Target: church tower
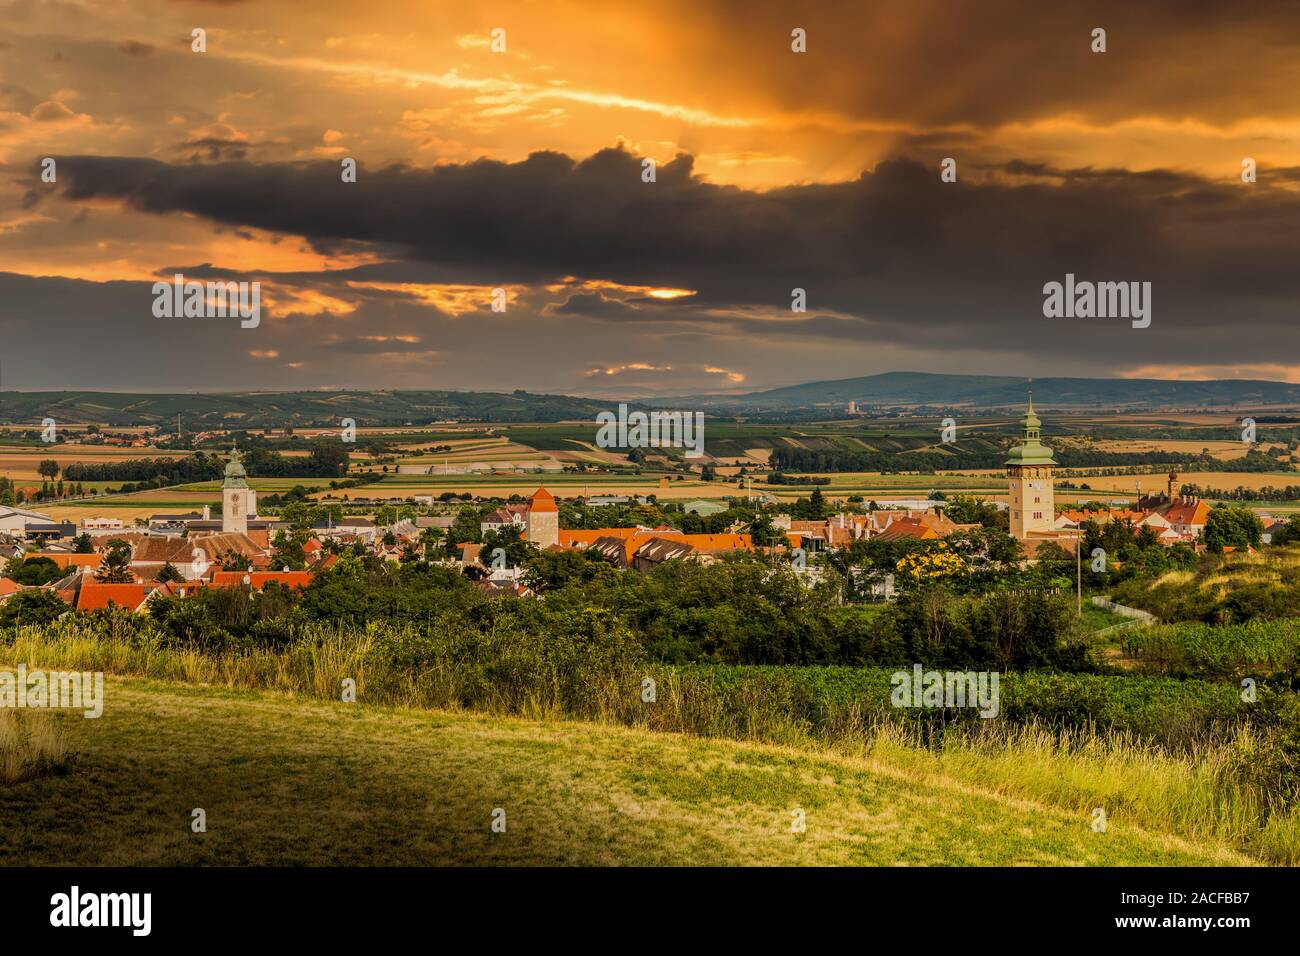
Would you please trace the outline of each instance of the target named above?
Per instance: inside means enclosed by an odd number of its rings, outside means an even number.
[[[232,450],[230,460],[225,467],[222,491],[222,532],[247,534],[249,518],[256,518],[256,496],[254,491],[247,486],[246,472],[242,464],[242,456],[236,447]]]
[[[525,540],[543,549],[557,545],[559,540],[558,511],[555,499],[544,487],[540,487],[529,501],[526,519],[526,529]]]
[[[1053,470],[1056,465],[1051,449],[1040,442],[1041,421],[1034,412],[1032,401],[1032,382],[1031,378],[1026,415],[1021,420],[1022,442],[1011,449],[1006,464],[1008,470],[1010,534],[1021,541],[1033,533],[1052,532],[1055,523]]]

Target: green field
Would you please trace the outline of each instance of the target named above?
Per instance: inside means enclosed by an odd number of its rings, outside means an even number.
[[[984,790],[975,775],[959,780],[883,753],[860,757],[749,743],[699,739],[602,725],[321,702],[274,693],[110,676],[102,719],[59,714],[75,756],[66,771],[0,787],[0,817],[6,821],[0,863],[8,865],[266,865],[564,864],[569,865],[1249,865],[1253,860],[1216,841],[1188,839],[1135,827],[1114,816],[1105,832],[1093,832],[1089,814]],[[191,832],[192,809],[205,810],[207,833]],[[506,832],[491,831],[495,808],[505,810]],[[807,832],[791,832],[796,810],[803,810]]]
[[[300,485],[309,488],[314,487],[327,490],[331,479],[322,477],[252,477],[247,480],[247,486],[260,494],[271,494],[282,493]],[[222,486],[222,480],[196,482],[174,486],[166,490],[219,494]]]

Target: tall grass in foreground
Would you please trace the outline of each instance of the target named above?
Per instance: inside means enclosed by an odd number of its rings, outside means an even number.
[[[350,628],[310,627],[284,649],[201,650],[169,643],[164,635],[131,624],[89,625],[75,620],[19,631],[11,648],[0,647],[0,657],[49,669],[96,670],[182,682],[279,691],[315,699],[338,700],[344,679],[355,679],[359,701],[396,707],[462,709],[546,719],[583,719],[655,731],[772,743],[863,759],[882,771],[944,779],[1086,815],[1101,806],[1109,818],[1184,837],[1223,840],[1272,863],[1300,865],[1300,815],[1293,803],[1296,769],[1293,753],[1279,744],[1277,728],[1206,718],[1174,745],[1116,727],[1041,719],[1023,707],[1015,719],[939,721],[939,714],[895,711],[888,704],[887,675],[861,669],[664,667],[644,661],[637,642],[595,609],[545,638],[494,623],[424,629],[384,624]],[[654,675],[655,702],[642,701],[643,679]],[[1084,702],[1095,699],[1098,678],[1088,678]],[[1031,674],[1025,694],[1042,690]]]
[[[52,715],[26,712],[20,715],[15,709],[0,709],[0,784],[10,784],[65,768],[70,760],[66,736],[62,728]]]

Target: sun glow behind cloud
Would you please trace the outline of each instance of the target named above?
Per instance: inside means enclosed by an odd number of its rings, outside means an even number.
[[[20,5],[22,15],[0,18],[0,269],[17,277],[146,283],[179,269],[261,279],[269,320],[258,334],[273,338],[287,325],[301,340],[259,343],[251,350],[291,357],[283,366],[387,378],[402,374],[374,357],[388,344],[419,382],[413,349],[427,341],[446,351],[448,374],[481,386],[484,367],[522,386],[563,388],[598,369],[672,378],[665,388],[759,386],[874,372],[903,363],[951,371],[1003,371],[1006,364],[1039,362],[1041,373],[1107,374],[1121,355],[1133,374],[1298,378],[1295,371],[1241,335],[1218,364],[1197,364],[1195,327],[1167,310],[1161,340],[1053,343],[1032,306],[954,284],[919,321],[906,313],[907,304],[948,287],[950,273],[907,285],[907,300],[881,292],[892,273],[908,268],[891,240],[850,232],[836,249],[800,255],[816,238],[806,238],[761,274],[729,268],[725,255],[766,229],[796,233],[799,218],[832,219],[835,204],[782,204],[785,194],[813,187],[829,191],[905,158],[935,172],[942,156],[959,158],[958,202],[988,182],[1075,196],[1084,210],[1112,172],[1134,196],[1165,176],[1193,177],[1162,198],[1178,217],[1149,223],[1153,251],[1199,252],[1209,241],[1204,225],[1234,230],[1258,193],[1300,190],[1300,109],[1290,92],[1300,80],[1300,16],[1271,8],[1190,19],[1160,0],[1116,9],[1112,34],[1142,54],[1091,58],[1057,5],[1021,4],[1022,35],[1013,39],[972,6],[927,4],[809,7],[809,54],[790,53],[788,5],[755,1],[740,16],[727,4],[664,1],[650,6],[559,0],[530,4],[407,0],[362,9],[341,0],[295,3],[203,4],[210,50],[198,58],[185,42],[197,7],[161,0],[122,4],[83,0],[74,24],[57,4]],[[289,198],[248,188],[227,205],[249,214],[218,223],[200,211],[143,212],[118,200],[69,197],[34,184],[31,172],[42,155],[129,157],[175,166],[248,166],[357,158],[367,178],[397,167],[450,167],[469,179],[483,164],[516,163],[537,152],[561,153],[579,166],[614,144],[661,161],[660,194],[681,188],[661,164],[685,151],[695,179],[756,194],[728,232],[696,247],[693,264],[674,255],[674,247],[713,228],[730,196],[658,208],[644,220],[623,222],[627,246],[570,227],[601,225],[602,196],[554,216],[534,236],[570,230],[571,263],[534,238],[473,275],[418,259],[411,234],[349,233],[342,196],[323,189],[301,235],[246,224]],[[871,277],[849,293],[808,277],[842,252]],[[954,334],[994,313],[1017,315],[1015,332],[1000,324],[1000,341],[955,341]],[[525,180],[502,204],[521,220],[547,197],[546,186]],[[779,285],[757,297],[750,290],[778,275],[783,286],[809,285],[810,312],[793,314]],[[368,352],[320,354],[337,322]],[[682,232],[642,255],[643,228],[665,220]],[[1120,243],[1132,219],[1088,234],[1099,255]],[[1189,197],[1208,196],[1223,212],[1188,226]],[[497,315],[484,273],[506,282],[507,312]],[[1244,187],[1237,179],[1244,155],[1260,163],[1260,186]],[[1255,228],[1266,246],[1285,242],[1286,219]],[[487,33],[500,24],[510,33],[507,52],[492,53]],[[896,186],[899,203],[926,192],[910,179]],[[917,231],[934,219],[935,207],[916,207]],[[488,219],[503,208],[488,200],[469,212]],[[224,347],[246,362],[250,343],[232,340]],[[962,83],[935,81],[938,61]]]

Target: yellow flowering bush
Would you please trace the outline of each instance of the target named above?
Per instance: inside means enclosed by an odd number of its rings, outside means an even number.
[[[917,584],[966,575],[969,570],[964,560],[958,555],[947,549],[945,545],[940,545],[936,550],[923,552],[912,552],[896,563],[896,572]]]

